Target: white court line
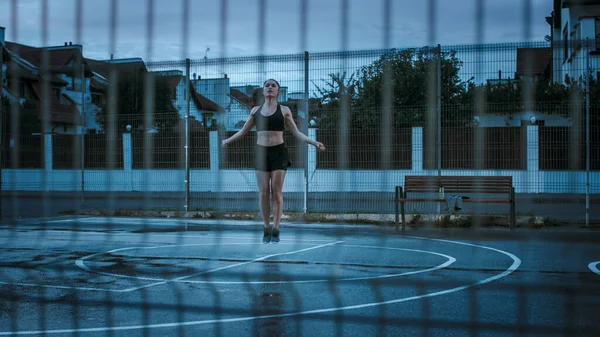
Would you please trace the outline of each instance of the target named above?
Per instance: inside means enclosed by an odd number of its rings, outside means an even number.
[[[116,278],[120,278],[133,279],[141,281],[158,282],[164,282],[164,279],[139,277],[117,274],[107,273],[94,270],[86,266],[82,261],[86,259],[97,256],[121,251],[137,249],[148,249],[165,248],[187,246],[214,245],[214,243],[207,243],[203,244],[168,245],[156,246],[152,246],[144,247],[144,246],[120,248],[105,252],[102,252],[86,256],[76,260],[75,264],[82,269],[88,272]],[[130,292],[137,289],[117,289],[103,288],[85,287],[63,286],[30,283],[8,282],[0,281],[0,284],[24,287],[35,287],[53,289],[80,290],[91,291],[112,292],[117,293]],[[227,244],[219,243],[219,245],[242,245],[255,244],[253,243],[229,243]],[[281,245],[290,245],[293,243],[283,243]],[[255,243],[258,244],[263,245],[263,243]]]
[[[27,283],[11,283],[0,281],[0,284],[8,285],[13,286],[30,287],[49,288],[55,289],[74,290],[94,291],[113,292],[122,292],[122,290],[106,289],[99,288],[83,287],[60,286],[56,285],[33,284]]]
[[[596,262],[591,262],[588,266],[589,269],[593,272],[599,275],[600,275],[600,270],[598,268],[599,263],[600,265],[600,261],[594,261]]]
[[[128,247],[111,250],[106,252],[102,252],[82,257],[75,261],[75,264],[82,269],[88,272],[118,278],[132,279],[142,281],[147,281],[158,282],[162,284],[168,282],[168,280],[158,278],[142,277],[110,273],[98,271],[90,268],[85,264],[85,260],[101,255],[110,254],[121,251],[140,249],[151,249],[168,248],[179,247],[202,246],[210,246],[215,245],[212,243],[203,243],[199,244],[168,245],[145,247]],[[278,254],[274,254],[251,261],[243,262],[246,263],[250,263],[262,260],[262,259],[278,255],[286,254],[288,253],[280,253]],[[220,245],[246,245],[250,244],[261,245],[265,245],[262,243],[229,243]],[[307,249],[319,248],[317,247],[312,247]],[[329,244],[335,244],[334,242]],[[193,275],[188,277],[195,276]],[[230,267],[236,266],[234,265]]]
[[[399,277],[434,271],[445,268],[456,262],[455,258],[451,256],[435,252],[412,249],[374,246],[352,245],[341,245],[344,247],[352,247],[370,249],[381,249],[416,252],[437,255],[445,258],[448,260],[441,264],[430,268],[400,273],[363,277],[358,277],[327,279],[296,280],[282,281],[208,281],[186,280],[183,278],[190,278],[205,273],[216,271],[215,270],[171,280],[156,278],[131,276],[127,275],[110,273],[98,271],[88,267],[84,261],[90,258],[101,255],[113,253],[121,251],[137,249],[146,249],[167,248],[197,246],[206,246],[213,245],[210,243],[200,244],[166,245],[161,246],[139,247],[127,247],[94,254],[80,258],[75,262],[78,267],[88,272],[116,278],[132,279],[140,281],[158,282],[157,283],[149,285],[124,289],[114,289],[83,287],[73,287],[37,284],[21,283],[8,283],[0,281],[0,284],[9,284],[17,286],[38,287],[75,290],[97,291],[118,292],[116,293],[130,292],[152,286],[173,282],[195,284],[294,284],[317,283],[336,281],[336,282],[353,281]],[[254,243],[230,243],[225,245],[245,245]],[[296,253],[294,252],[289,252],[284,254]]]
[[[405,251],[409,251],[437,255],[446,258],[447,261],[437,266],[425,269],[406,272],[393,274],[386,274],[382,275],[361,277],[339,278],[320,279],[302,280],[278,281],[181,281],[179,282],[194,284],[302,284],[311,283],[334,282],[356,281],[365,280],[389,278],[405,276],[434,271],[445,268],[456,262],[455,258],[451,256],[435,252],[412,249],[387,247],[352,245],[342,245],[342,247],[350,247],[394,250]]]
[[[202,235],[197,235],[187,234],[183,235],[177,234],[153,233],[114,233],[92,232],[83,231],[81,232],[77,232],[77,236],[82,235],[113,236],[147,236],[156,237],[179,238],[214,238],[219,239],[221,238],[226,239],[257,240],[258,236],[253,234],[249,234],[246,236],[241,236],[221,235],[213,232]],[[296,243],[307,242],[313,243],[314,242],[331,242],[331,240],[321,239],[286,239],[285,242],[292,242]],[[47,230],[47,234],[43,235],[58,234],[64,235],[66,233],[74,233],[70,230]],[[14,235],[5,235],[7,236],[0,235],[0,238],[5,237],[14,237]],[[260,233],[260,238],[262,238],[262,230]],[[68,241],[73,241],[70,237]],[[145,243],[151,244],[151,242],[147,242]]]
[[[75,264],[82,269],[88,272],[116,278],[120,278],[131,279],[139,281],[145,281],[156,282],[147,285],[119,290],[119,292],[128,292],[160,285],[170,282],[175,282],[184,280],[184,279],[210,273],[221,270],[227,269],[264,260],[268,258],[302,252],[337,244],[345,242],[343,241],[339,241],[293,251],[266,255],[253,260],[234,264],[194,274],[181,277],[171,280],[156,278],[133,276],[97,271],[88,267],[85,263],[87,259],[102,255],[115,253],[115,252],[138,249],[154,249],[179,247],[202,246],[212,246],[212,243],[175,245],[168,245],[148,247],[128,247],[111,250],[106,252],[102,252],[82,257],[75,261]],[[230,243],[228,244],[221,244],[224,245],[244,245],[244,243]]]
[[[168,281],[162,281],[147,285],[133,288],[125,289],[126,292],[130,291],[134,291],[138,290],[152,287],[164,284],[171,282],[181,281],[189,278],[207,274],[222,270],[229,269],[240,266],[260,261],[277,256],[289,255],[293,254],[312,250],[342,243],[345,241],[337,241],[330,243],[316,246],[302,249],[294,251],[281,253],[271,254],[249,261],[238,263],[231,265],[225,266],[202,272],[186,276],[179,277]]]
[[[204,325],[208,324],[250,321],[265,319],[290,317],[315,314],[359,309],[384,305],[396,304],[411,301],[454,293],[485,284],[503,278],[514,272],[521,265],[521,261],[518,257],[511,253],[490,247],[457,241],[417,237],[405,236],[411,238],[450,243],[475,247],[489,250],[497,252],[507,256],[513,260],[511,266],[503,272],[499,274],[474,283],[449,289],[426,294],[395,299],[385,301],[373,302],[356,305],[301,311],[289,313],[221,319],[201,320],[182,322],[112,327],[82,328],[78,329],[66,329],[27,331],[7,332],[0,332],[0,336],[5,335],[23,335],[46,334],[68,334],[92,332],[123,331],[145,329],[171,328],[176,327]]]

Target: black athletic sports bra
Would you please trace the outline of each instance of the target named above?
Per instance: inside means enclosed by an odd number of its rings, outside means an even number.
[[[269,116],[265,116],[261,114],[262,106],[254,113],[253,117],[254,121],[257,131],[284,131],[284,117],[280,106],[278,103],[276,110],[273,114]]]

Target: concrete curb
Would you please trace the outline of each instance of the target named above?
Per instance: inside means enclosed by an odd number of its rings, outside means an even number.
[[[261,221],[260,213],[256,212],[232,212],[192,211],[188,212],[180,211],[156,210],[110,210],[85,209],[75,212],[62,214],[94,216],[143,217],[158,218],[175,218],[239,220]],[[442,228],[449,227],[467,228],[472,227],[500,227],[509,228],[508,216],[500,215],[482,215],[464,214],[460,215],[450,214],[407,214],[405,227],[416,228],[430,226]],[[325,213],[311,213],[307,214],[295,213],[283,213],[282,222],[294,223],[299,222],[355,224],[366,224],[393,227],[395,223],[395,214],[371,214],[347,213],[343,214]],[[538,216],[516,216],[516,228],[536,228],[573,227],[573,223],[559,222],[551,219]],[[599,224],[594,224],[587,227],[581,224],[580,228],[600,228]],[[403,227],[401,222],[398,227]]]

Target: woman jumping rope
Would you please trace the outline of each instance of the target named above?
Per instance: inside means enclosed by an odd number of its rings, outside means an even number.
[[[255,168],[257,181],[259,189],[259,204],[264,227],[263,243],[276,242],[280,241],[280,222],[283,210],[283,201],[282,190],[287,169],[291,164],[287,149],[284,143],[283,134],[285,127],[297,138],[316,147],[320,151],[325,151],[325,146],[320,142],[311,139],[298,130],[289,107],[279,105],[277,101],[280,90],[280,85],[276,80],[270,79],[263,83],[264,102],[252,108],[250,115],[241,130],[230,137],[222,141],[222,147],[226,148],[228,144],[238,140],[244,136],[255,126],[257,131],[257,142],[255,148]],[[273,201],[273,227],[270,226],[270,196]]]

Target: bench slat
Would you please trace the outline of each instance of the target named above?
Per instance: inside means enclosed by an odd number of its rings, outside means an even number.
[[[472,199],[466,199],[461,201],[464,203],[509,203],[512,201],[509,199],[488,199],[490,198],[482,199],[476,199],[470,198]],[[445,199],[433,198],[399,198],[398,201],[401,202],[446,202],[446,200]]]
[[[436,184],[455,185],[474,185],[478,184],[493,185],[512,185],[512,183],[507,181],[432,181],[425,180],[421,181],[406,181],[406,184],[410,185],[414,184],[415,185],[432,185]]]
[[[439,186],[448,187],[454,187],[458,188],[463,187],[475,187],[479,186],[488,187],[512,187],[512,185],[508,184],[443,184],[445,183],[437,184],[429,184],[431,183],[423,184],[417,184],[409,183],[404,186],[411,187],[417,187],[421,186],[430,187],[441,187]]]
[[[498,179],[494,177],[475,177],[471,178],[463,177],[444,177],[446,176],[438,177],[423,177],[415,178],[408,176],[404,179],[406,183],[416,182],[417,183],[423,183],[427,182],[434,183],[501,183],[512,184],[512,178],[508,178]]]
[[[412,180],[421,179],[463,179],[467,180],[474,179],[478,179],[501,180],[505,180],[512,179],[512,176],[468,176],[446,175],[437,176],[439,175],[421,176],[409,175],[405,177],[407,178],[405,179],[414,179]]]
[[[440,187],[444,187],[445,193],[492,193],[496,194],[507,193],[511,193],[512,185],[512,176],[405,176],[404,192],[408,192],[425,193],[438,191]]]
[[[478,189],[468,188],[460,189],[444,188],[444,194],[468,193],[491,194],[506,194],[511,192],[510,189]],[[410,188],[405,190],[405,192],[418,193],[437,193],[439,192],[438,188],[433,189],[421,188]]]

